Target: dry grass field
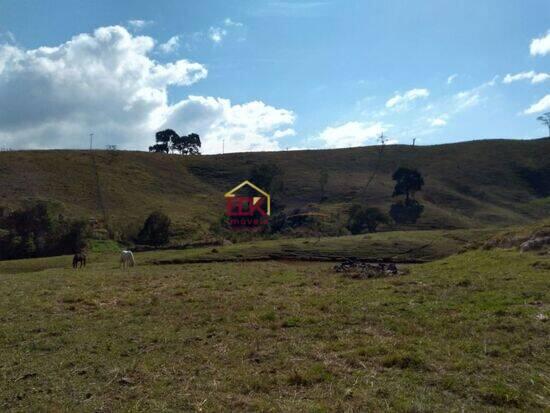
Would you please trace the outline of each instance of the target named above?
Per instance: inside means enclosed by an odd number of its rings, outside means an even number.
[[[5,411],[144,411],[284,411],[288,412],[375,411],[544,411],[550,408],[549,285],[550,257],[507,250],[474,250],[427,263],[407,265],[411,273],[403,276],[362,280],[349,279],[332,270],[334,263],[283,261],[239,262],[155,265],[154,260],[167,260],[171,255],[181,258],[182,251],[137,253],[138,266],[126,272],[117,267],[116,255],[108,252],[93,254],[86,270],[71,270],[69,257],[0,262],[0,410]]]

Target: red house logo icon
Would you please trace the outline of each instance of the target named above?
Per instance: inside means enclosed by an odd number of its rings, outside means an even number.
[[[271,204],[270,195],[246,179],[241,183],[223,195],[226,200],[226,214],[230,219],[231,226],[249,226],[264,225],[268,223],[267,218],[271,213]],[[238,196],[237,193],[245,187],[249,187],[247,192],[253,192],[254,196]]]

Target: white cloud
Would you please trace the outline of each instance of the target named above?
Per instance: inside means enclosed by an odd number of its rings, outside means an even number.
[[[542,112],[549,110],[550,110],[550,94],[547,94],[537,102],[533,104],[522,113],[527,114],[532,114]]]
[[[234,21],[230,18],[226,18],[224,21],[224,24],[229,27],[243,27],[243,23]]]
[[[478,105],[486,99],[486,97],[484,97],[482,92],[491,87],[495,86],[499,76],[497,75],[490,80],[485,82],[478,86],[471,89],[465,90],[458,93],[452,96],[452,107],[451,112],[454,113],[462,111]]]
[[[217,27],[210,27],[210,28],[208,32],[208,36],[213,42],[217,44],[220,43],[227,34],[227,30]]]
[[[153,23],[153,21],[147,20],[143,20],[138,19],[134,20],[129,20],[127,23],[130,27],[136,30],[140,30]]]
[[[9,31],[4,31],[6,32],[0,32],[0,42],[4,41],[4,42],[8,43],[12,43],[12,44],[16,43],[16,39],[14,34],[13,33]]]
[[[508,73],[504,78],[502,82],[507,84],[511,83],[515,81],[524,80],[530,80],[532,84],[540,83],[550,79],[550,74],[546,73],[537,73],[533,71],[527,72],[521,72],[513,75]]]
[[[463,91],[456,94],[453,97],[455,104],[456,111],[461,111],[477,105],[482,101],[480,92],[478,88],[474,88],[474,89]]]
[[[180,43],[180,37],[176,35],[177,36],[172,36],[168,41],[164,43],[159,45],[159,49],[164,53],[170,53],[176,51],[179,47]]]
[[[530,54],[534,56],[539,55],[545,55],[550,53],[550,29],[545,36],[539,38],[535,38],[531,40],[530,47]]]
[[[540,83],[550,79],[550,74],[548,73],[537,73],[532,77],[531,82],[531,83],[535,84],[536,83]]]
[[[397,94],[386,102],[386,108],[400,108],[405,106],[409,102],[411,102],[419,98],[424,98],[429,96],[429,91],[426,89],[415,88],[415,89],[410,90],[403,94],[404,95]]]
[[[495,75],[491,80],[484,83],[479,86],[478,89],[485,88],[490,86],[494,86],[499,78],[500,77],[499,75]]]
[[[197,132],[201,135],[204,152],[219,152],[218,142],[225,137],[228,150],[255,150],[278,149],[277,136],[284,135],[294,122],[295,114],[285,109],[278,109],[257,101],[236,105],[223,98],[192,96],[170,105],[168,95],[170,87],[190,85],[207,77],[207,69],[200,63],[181,60],[161,64],[150,58],[155,42],[151,37],[132,35],[122,26],[100,27],[91,34],[81,34],[58,46],[26,50],[10,45],[0,45],[0,146],[19,148],[74,148],[85,147],[89,133],[94,132],[97,148],[107,144],[116,144],[126,149],[145,149],[153,142],[154,132],[164,128],[171,128],[181,133]]]
[[[439,127],[444,126],[448,123],[447,122],[444,118],[445,117],[440,117],[436,118],[433,118],[429,119],[430,125],[430,126],[435,127]]]
[[[452,84],[454,80],[455,80],[458,75],[459,74],[454,74],[450,75],[447,79],[447,84]]]
[[[295,130],[291,128],[289,128],[282,130],[278,130],[274,133],[273,137],[277,139],[285,137],[295,136],[296,135],[296,131]]]
[[[324,142],[324,146],[328,148],[340,148],[358,146],[366,145],[370,140],[374,143],[377,138],[388,128],[379,122],[369,124],[362,122],[352,121],[338,126],[325,128],[316,138]]]
[[[245,27],[243,23],[235,21],[228,17],[223,20],[223,24],[218,26],[212,26],[206,31],[195,32],[191,37],[191,41],[186,44],[187,48],[189,49],[193,48],[193,43],[201,42],[202,40],[207,39],[217,45],[221,44],[227,36],[235,38],[239,41],[245,40]]]

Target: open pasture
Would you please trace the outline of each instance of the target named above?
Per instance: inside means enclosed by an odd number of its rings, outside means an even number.
[[[548,302],[550,258],[507,250],[468,252],[430,263],[410,265],[406,276],[354,281],[332,271],[333,263],[274,261],[157,265],[145,263],[155,254],[169,256],[170,251],[136,254],[138,266],[128,271],[120,270],[114,254],[97,254],[84,270],[71,270],[69,257],[6,262],[0,264],[0,408],[4,411],[366,411],[542,411],[549,408],[550,384]]]

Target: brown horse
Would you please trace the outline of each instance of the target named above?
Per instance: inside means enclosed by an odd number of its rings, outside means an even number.
[[[85,267],[86,265],[86,255],[83,253],[76,253],[73,258],[73,262],[72,264],[74,269],[77,269],[78,267],[79,262],[80,264],[80,268]]]

